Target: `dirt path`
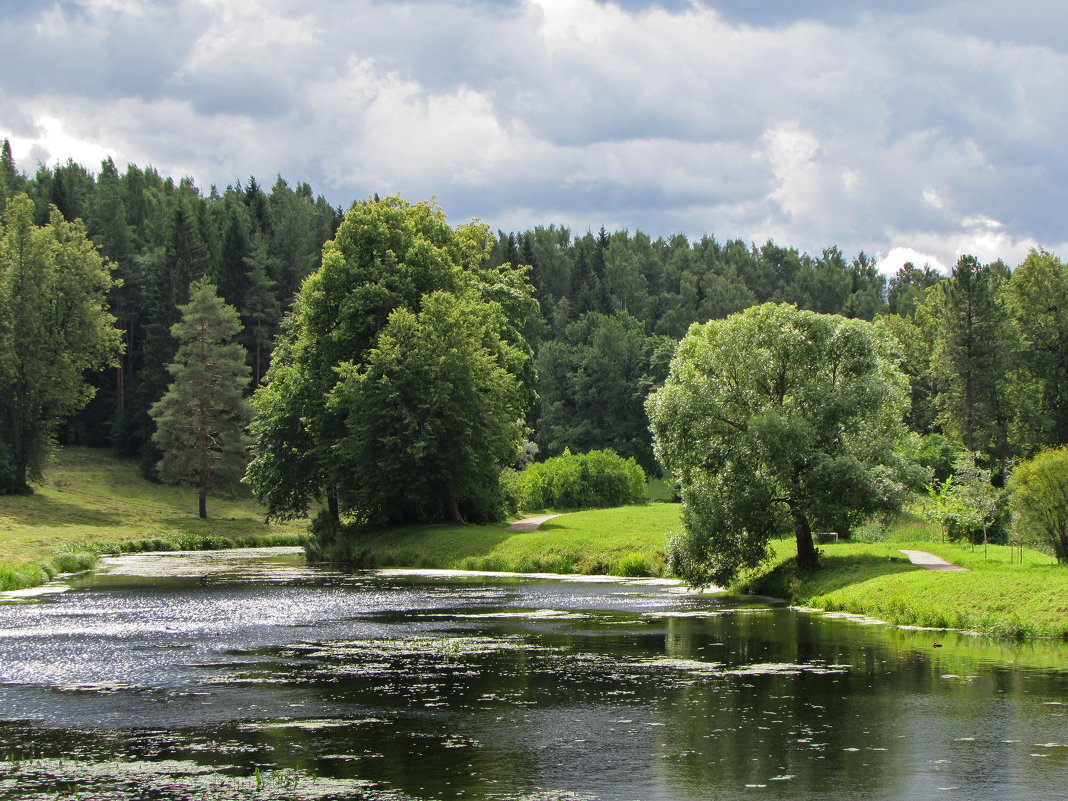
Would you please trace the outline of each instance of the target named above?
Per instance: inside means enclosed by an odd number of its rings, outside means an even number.
[[[911,562],[926,569],[947,571],[964,572],[968,572],[967,568],[948,561],[934,554],[925,551],[913,550],[899,549],[901,553],[905,554]]]
[[[537,516],[523,519],[509,524],[508,529],[521,532],[529,532],[536,531],[544,522],[562,516],[559,514],[551,514],[547,515]]]

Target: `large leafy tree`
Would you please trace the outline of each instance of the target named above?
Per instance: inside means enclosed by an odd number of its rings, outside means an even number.
[[[506,264],[491,269],[486,262],[490,241],[485,225],[451,226],[438,206],[389,198],[355,204],[323,252],[322,267],[306,279],[288,317],[270,369],[253,400],[257,413],[252,429],[257,441],[247,478],[273,519],[303,515],[315,499],[324,499],[335,522],[344,512],[358,519],[406,519],[411,508],[440,510],[440,492],[432,500],[413,495],[425,482],[411,488],[411,503],[404,507],[369,502],[370,495],[352,486],[352,475],[373,469],[371,459],[391,460],[389,451],[376,452],[353,444],[354,431],[363,431],[366,402],[374,387],[359,387],[358,375],[368,371],[400,386],[419,373],[432,345],[425,337],[457,333],[442,320],[420,316],[426,299],[442,292],[476,319],[502,319],[491,327],[495,362],[517,380],[521,412],[534,396],[530,351],[519,331],[536,306],[524,272]],[[467,427],[458,447],[477,450],[488,446],[475,427]],[[438,369],[424,390],[449,396],[448,375]],[[426,426],[445,425],[439,405],[419,411]],[[403,351],[394,343],[402,340],[413,345],[412,362],[402,363]],[[503,407],[515,412],[509,393],[498,393]],[[452,497],[458,508],[470,499],[460,493]],[[341,380],[352,385],[334,392]],[[445,438],[429,441],[442,448]],[[482,464],[480,454],[469,463]],[[483,358],[472,350],[470,359]]]
[[[54,207],[50,220],[45,226],[34,226],[34,205],[25,194],[18,194],[7,203],[0,232],[0,437],[10,468],[0,488],[8,492],[28,492],[28,481],[40,475],[42,460],[59,422],[87,403],[93,392],[83,377],[87,370],[103,368],[113,361],[121,348],[114,318],[108,311],[107,294],[113,283],[112,272],[88,239],[81,221],[67,222]]]
[[[1018,420],[1018,444],[1027,452],[1034,452],[1044,446],[1068,443],[1068,267],[1056,256],[1045,251],[1032,250],[1026,259],[1014,272],[1008,287],[1009,304],[1020,339],[1020,363],[1025,369],[1021,371],[1016,405]]]
[[[331,394],[330,404],[345,417],[346,430],[333,451],[344,468],[340,489],[343,506],[369,521],[411,521],[448,518],[457,523],[469,518],[483,520],[496,514],[499,470],[518,452],[522,431],[517,422],[525,411],[518,374],[528,356],[506,339],[507,320],[498,305],[437,291],[424,299],[418,312],[402,308],[394,310],[360,367],[348,362],[339,369],[340,381]]]
[[[714,322],[692,326],[676,352],[666,384],[647,401],[657,456],[682,484],[685,532],[672,542],[672,567],[693,584],[725,583],[741,568],[757,565],[766,555],[768,539],[792,528],[796,538],[799,568],[812,569],[818,564],[812,536],[813,527],[841,528],[859,517],[894,505],[902,492],[907,466],[895,453],[908,403],[908,382],[891,357],[889,341],[871,323],[799,310],[791,305],[765,304]]]
[[[163,397],[151,407],[150,414],[156,425],[153,440],[162,453],[158,468],[162,480],[196,486],[199,492],[199,517],[207,518],[206,499],[210,492],[233,490],[238,486],[248,463],[248,439],[245,433],[251,410],[243,394],[251,379],[244,349],[234,340],[241,330],[238,313],[217,296],[215,286],[206,279],[199,279],[190,286],[190,302],[179,307],[180,319],[172,328],[172,334],[179,344],[173,361],[166,366],[173,380]]]

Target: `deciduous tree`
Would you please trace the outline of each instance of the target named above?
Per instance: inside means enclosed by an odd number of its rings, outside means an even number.
[[[355,204],[323,252],[323,266],[304,281],[262,387],[256,392],[255,453],[247,478],[273,518],[305,514],[312,499],[324,499],[335,524],[343,512],[359,520],[408,519],[414,509],[431,517],[460,508],[470,499],[468,477],[448,474],[464,463],[481,482],[486,461],[500,459],[500,433],[495,422],[477,423],[480,405],[487,402],[508,410],[509,425],[521,434],[517,421],[534,395],[530,351],[519,331],[535,305],[524,272],[507,265],[489,269],[485,263],[491,240],[485,225],[451,226],[438,206],[388,198]],[[430,450],[417,461],[435,472],[407,485],[407,504],[399,504],[397,477],[384,470],[380,478],[394,484],[391,496],[379,487],[355,487],[352,476],[371,477],[379,464],[414,464],[396,431],[419,425],[419,441]],[[515,378],[519,402],[499,387],[499,367]],[[459,351],[442,351],[437,336],[460,342],[462,335],[476,338]],[[442,316],[442,306],[451,303],[473,318],[466,329],[454,316]],[[407,411],[375,408],[386,397],[405,398]],[[442,504],[442,481],[453,481],[453,503]],[[376,431],[396,452],[368,447]],[[454,386],[436,359],[459,370]],[[449,397],[471,408],[450,410],[440,399]],[[475,416],[457,430],[450,420],[467,414]],[[435,314],[424,315],[427,298],[434,298]],[[494,354],[496,368],[490,370],[485,364],[486,352]],[[425,487],[432,497],[418,494]]]
[[[1068,563],[1068,446],[1044,451],[1032,460],[1020,463],[1014,471],[1009,483],[1011,505],[1016,517],[1016,525],[1019,530],[1042,542],[1052,549],[1059,563]]]
[[[111,271],[87,237],[81,221],[66,222],[54,207],[48,225],[37,226],[33,224],[34,206],[25,194],[17,194],[7,203],[0,234],[0,440],[10,460],[10,474],[0,491],[28,492],[28,480],[39,477],[45,453],[59,422],[86,404],[94,392],[84,379],[85,372],[112,364],[120,349],[119,336],[108,308],[107,295],[113,283]]]
[[[754,566],[766,556],[768,538],[793,528],[800,569],[817,567],[812,527],[831,527],[894,505],[901,498],[908,467],[895,450],[903,431],[902,418],[908,407],[908,383],[891,358],[889,343],[870,323],[800,310],[790,305],[765,304],[721,320],[693,326],[677,350],[666,385],[651,396],[648,405],[657,457],[682,484],[685,532],[672,542],[672,567],[693,584],[725,583],[742,567]]]

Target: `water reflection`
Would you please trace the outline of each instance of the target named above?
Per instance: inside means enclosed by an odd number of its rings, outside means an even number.
[[[54,798],[63,792],[81,798],[273,798],[678,799],[739,798],[750,792],[778,798],[1053,798],[1062,793],[1068,758],[1066,649],[1060,643],[1003,644],[964,635],[909,631],[829,619],[743,598],[687,595],[661,584],[337,572],[310,568],[292,551],[128,557],[67,593],[0,608],[0,798]]]

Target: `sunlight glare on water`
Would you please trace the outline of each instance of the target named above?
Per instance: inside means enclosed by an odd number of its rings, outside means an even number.
[[[398,571],[348,573],[306,565],[296,549],[262,549],[250,552],[146,554],[108,560],[100,573],[65,592],[0,606],[0,799],[96,798],[635,799],[695,800],[719,797],[950,798],[1056,798],[1068,773],[1066,648],[1063,643],[1002,643],[951,633],[916,632],[808,613],[757,599],[680,592],[670,583]]]

